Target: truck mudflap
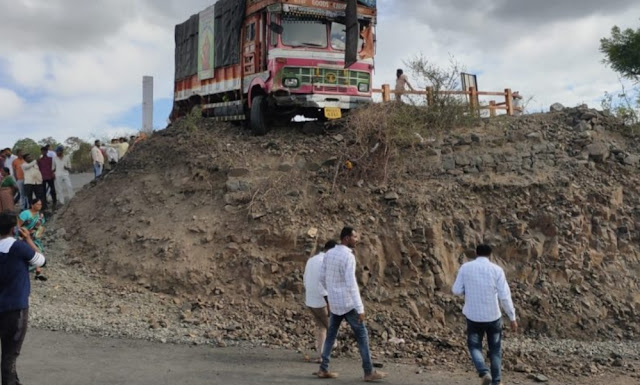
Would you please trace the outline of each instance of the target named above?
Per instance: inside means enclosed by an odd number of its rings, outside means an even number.
[[[273,96],[276,106],[281,107],[319,108],[329,108],[354,109],[368,104],[373,101],[370,97],[365,97],[338,95],[323,95],[319,94],[307,95],[292,95],[280,96]]]

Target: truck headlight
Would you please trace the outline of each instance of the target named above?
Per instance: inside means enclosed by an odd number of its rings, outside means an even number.
[[[299,85],[299,80],[296,78],[284,78],[283,83],[284,86],[290,88],[297,88]]]
[[[369,92],[369,84],[367,83],[359,83],[358,86],[358,91],[363,93],[368,92]]]

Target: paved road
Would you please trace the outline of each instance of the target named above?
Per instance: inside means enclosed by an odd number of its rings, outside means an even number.
[[[78,174],[71,174],[71,181],[74,188],[74,191],[77,192],[81,189],[92,180],[94,179],[94,174],[92,173],[80,173]]]
[[[291,351],[254,348],[214,348],[206,346],[191,346],[160,344],[140,341],[85,337],[57,332],[29,329],[18,365],[21,381],[26,384],[77,385],[189,385],[212,384],[239,385],[256,384],[267,385],[278,384],[317,385],[322,383],[339,384],[362,384],[360,364],[357,360],[336,359],[331,368],[340,373],[340,378],[333,380],[319,380],[310,374],[317,369],[317,365],[302,362],[300,354]],[[441,373],[429,371],[417,374],[417,367],[393,364],[384,367],[391,374],[385,384],[411,385],[426,384],[461,385],[478,382],[476,377],[470,373]],[[531,382],[521,379],[515,383],[526,384]]]

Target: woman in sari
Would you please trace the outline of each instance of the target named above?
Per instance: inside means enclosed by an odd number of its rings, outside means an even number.
[[[42,201],[37,198],[32,200],[30,209],[22,211],[18,218],[18,226],[28,231],[35,245],[40,249],[40,253],[44,252],[42,241],[42,235],[44,231],[45,217],[41,212],[42,206]],[[41,268],[35,268],[35,279],[45,281],[48,279],[41,274]]]
[[[9,169],[5,167],[1,170],[0,187],[0,212],[5,211],[14,211],[14,197],[16,192],[18,188],[15,180],[10,174]]]

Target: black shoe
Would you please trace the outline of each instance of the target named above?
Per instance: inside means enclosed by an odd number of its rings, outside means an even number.
[[[48,280],[48,278],[41,274],[37,273],[35,276],[35,279],[38,280],[39,280],[44,282]]]

